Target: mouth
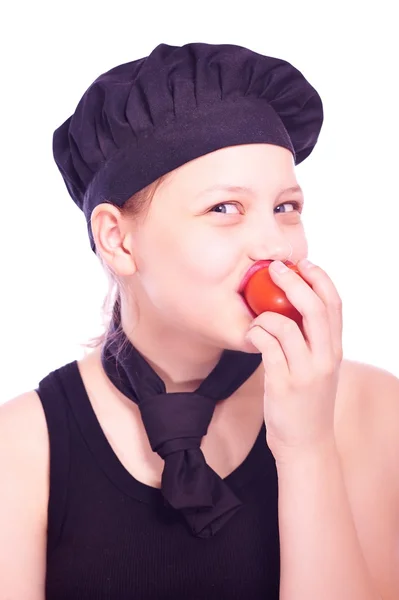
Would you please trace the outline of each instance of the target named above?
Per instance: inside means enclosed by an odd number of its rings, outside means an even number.
[[[248,304],[245,299],[243,294],[240,294],[239,296],[247,312],[249,312],[249,313],[253,320],[257,316],[256,314]]]
[[[253,274],[262,269],[269,266],[274,260],[261,260],[252,265],[242,280],[237,293],[242,294],[247,283]],[[288,266],[294,264],[289,260],[283,262]]]

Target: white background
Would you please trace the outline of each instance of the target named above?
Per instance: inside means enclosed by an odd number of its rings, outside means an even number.
[[[115,66],[147,55],[160,42],[179,45],[189,42],[232,43],[246,46],[256,51],[288,60],[303,72],[324,100],[325,120],[320,139],[312,155],[297,170],[298,181],[305,191],[304,223],[309,243],[309,258],[324,268],[336,284],[344,305],[344,357],[379,366],[399,376],[397,341],[399,334],[398,243],[398,172],[398,40],[395,2],[289,2],[285,1],[205,2],[88,2],[75,0],[66,2],[10,2],[1,17],[1,222],[0,234],[1,280],[1,351],[0,403],[35,387],[48,372],[84,355],[81,344],[100,332],[100,309],[107,290],[106,278],[90,248],[84,218],[70,197],[52,156],[52,132],[71,115],[82,95],[97,76]]]

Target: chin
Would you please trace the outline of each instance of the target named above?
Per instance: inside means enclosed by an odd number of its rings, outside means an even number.
[[[259,349],[254,346],[250,341],[243,339],[242,342],[235,347],[234,350],[251,354],[260,354],[260,353]]]
[[[252,319],[248,318],[249,319],[238,319],[238,321],[234,327],[231,323],[227,323],[224,329],[225,336],[221,335],[220,341],[223,348],[230,350],[244,352],[254,354],[259,354],[260,352],[250,341],[245,339],[247,333]]]
[[[250,341],[241,339],[241,342],[237,342],[236,344],[229,342],[231,343],[226,343],[223,347],[228,350],[236,351],[245,353],[254,354],[260,354],[260,353],[259,349],[254,346]]]
[[[213,346],[229,350],[255,354],[260,352],[257,348],[253,346],[251,342],[244,339],[255,316],[240,296],[237,301],[231,303],[228,307],[225,301],[223,310],[214,308],[211,313],[217,316],[206,324],[206,329],[211,331],[211,335],[207,338]]]

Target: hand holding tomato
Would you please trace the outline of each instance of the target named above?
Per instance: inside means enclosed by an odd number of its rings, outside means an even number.
[[[326,272],[319,267],[300,261],[297,269],[287,268],[281,272],[274,269],[282,263],[275,261],[268,269],[271,280],[284,294],[289,304],[301,315],[302,326],[295,320],[270,308],[258,315],[251,324],[247,338],[262,354],[265,376],[264,412],[268,444],[278,464],[293,459],[301,452],[318,451],[318,447],[326,441],[334,443],[334,412],[342,355],[342,303],[336,288]],[[247,290],[248,301],[259,311],[265,306],[270,307],[270,297],[263,299],[259,282],[259,288],[254,285]],[[259,274],[260,282],[267,282]],[[277,298],[277,307],[282,307]],[[292,311],[288,305],[286,311]]]
[[[245,286],[242,294],[246,302],[253,312],[258,315],[266,311],[276,312],[294,320],[300,327],[302,323],[302,316],[298,310],[290,303],[285,293],[279,286],[275,284],[270,274],[268,266],[265,266],[252,275]],[[289,263],[288,268],[301,276],[301,274],[296,265]]]

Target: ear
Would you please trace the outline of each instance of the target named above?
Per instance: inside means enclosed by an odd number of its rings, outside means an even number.
[[[106,202],[96,206],[91,215],[91,224],[93,235],[97,250],[101,255],[103,259],[116,274],[121,276],[134,274],[136,271],[136,265],[133,254],[132,232],[128,230],[119,210],[113,205]]]

